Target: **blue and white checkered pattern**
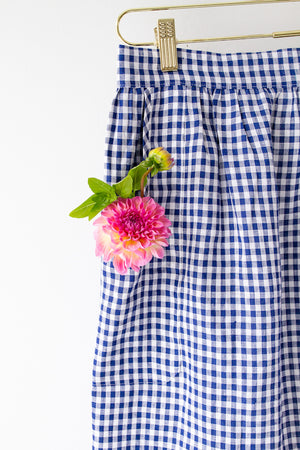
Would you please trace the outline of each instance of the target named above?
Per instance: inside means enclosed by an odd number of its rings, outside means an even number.
[[[163,146],[175,160],[175,167],[149,178],[144,192],[165,208],[165,214],[172,223],[172,234],[163,259],[154,258],[137,273],[130,269],[127,275],[117,274],[111,262],[100,261],[101,303],[93,369],[92,394],[93,450],[108,449],[144,450],[157,449],[300,450],[300,92],[300,48],[225,54],[178,48],[179,71],[161,72],[158,49],[119,45],[118,85],[109,120],[105,154],[105,181],[111,184],[119,181],[155,147]]]

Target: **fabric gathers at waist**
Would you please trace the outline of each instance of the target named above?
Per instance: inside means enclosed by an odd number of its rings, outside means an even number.
[[[177,85],[203,87],[214,89],[264,88],[281,89],[300,85],[300,48],[287,48],[254,52],[218,53],[177,47],[178,65],[178,71],[163,72],[160,67],[160,57],[158,48],[136,47],[119,44],[117,87],[153,87]]]

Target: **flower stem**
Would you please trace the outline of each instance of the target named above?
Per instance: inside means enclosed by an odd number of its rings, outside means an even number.
[[[154,167],[154,165],[152,165],[143,175],[141,178],[141,196],[143,199],[144,195],[144,181],[147,176],[151,171]]]

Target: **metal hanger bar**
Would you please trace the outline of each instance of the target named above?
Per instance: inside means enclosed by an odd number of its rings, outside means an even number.
[[[131,13],[153,11],[151,12],[163,11],[187,9],[202,8],[225,6],[247,5],[289,2],[299,2],[300,0],[247,0],[249,1],[226,2],[221,3],[203,4],[182,5],[139,8],[135,8],[126,10],[120,14],[117,20],[117,33],[123,42],[132,46],[148,46],[157,45],[153,42],[148,42],[134,43],[126,40],[121,34],[119,26],[122,18],[127,14]],[[178,44],[186,43],[207,42],[211,41],[232,40],[245,39],[264,38],[271,37],[276,38],[283,37],[300,36],[300,30],[292,30],[288,31],[283,31],[266,34],[243,35],[224,37],[208,38],[184,40],[176,40]]]

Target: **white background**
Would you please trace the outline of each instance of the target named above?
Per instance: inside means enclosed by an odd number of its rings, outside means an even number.
[[[88,177],[102,178],[104,166],[104,141],[108,115],[116,84],[118,38],[115,25],[118,14],[127,8],[177,4],[189,2],[141,0],[134,1],[58,0],[0,0],[0,138],[1,160],[0,168],[1,216],[1,304],[0,327],[1,348],[0,421],[0,449],[8,450],[92,450],[91,405],[91,378],[99,311],[99,261],[95,256],[92,221],[70,218],[68,213],[92,194],[87,183]],[[153,29],[159,17],[175,17],[177,39],[225,36],[243,34],[266,33],[300,28],[300,3],[224,7],[167,13],[131,14],[120,23],[125,38],[132,41],[154,41]],[[282,48],[300,47],[300,37],[279,39],[253,39],[196,44],[188,47],[217,52],[257,51]]]

